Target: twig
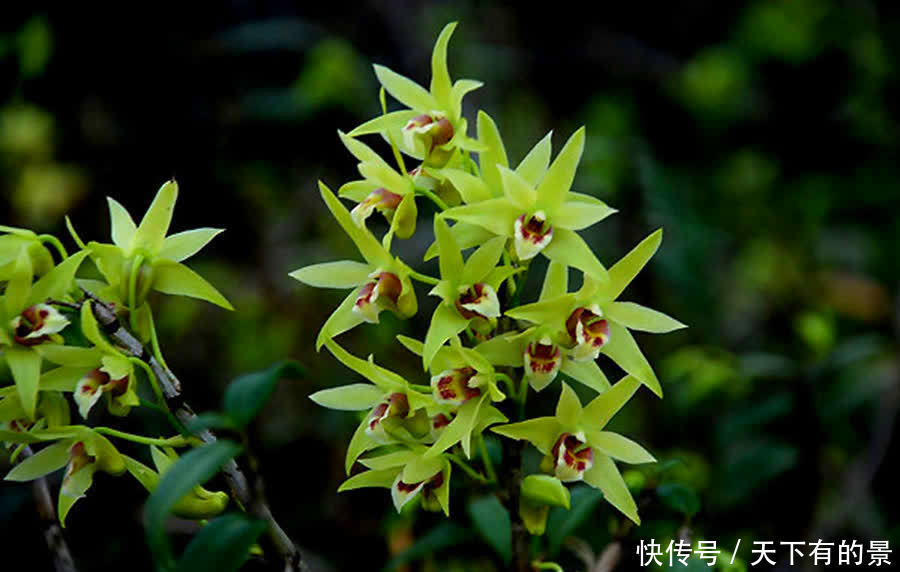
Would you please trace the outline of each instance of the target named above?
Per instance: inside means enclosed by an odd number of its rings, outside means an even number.
[[[53,558],[55,572],[78,572],[58,521],[54,505],[45,476],[32,481],[33,493],[38,514],[44,526],[44,535],[46,543]],[[32,456],[33,452],[29,446],[24,446],[21,455],[22,460]]]
[[[234,498],[250,514],[265,521],[268,525],[266,538],[262,539],[263,547],[277,552],[283,561],[285,572],[304,572],[309,570],[294,542],[287,535],[275,519],[266,501],[261,477],[255,475],[253,488],[234,458],[222,467],[223,474]],[[182,387],[180,382],[173,372],[158,361],[137,338],[121,324],[111,307],[87,290],[83,290],[87,298],[93,301],[92,308],[95,316],[109,336],[131,355],[147,363],[156,377],[166,402],[179,422],[187,426],[196,418],[196,414],[184,400],[181,394]],[[216,438],[210,430],[202,430],[197,435],[205,444],[216,443]]]

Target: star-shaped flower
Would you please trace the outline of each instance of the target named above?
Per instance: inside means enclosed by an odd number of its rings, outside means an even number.
[[[631,334],[630,329],[656,333],[665,333],[687,326],[662,313],[631,302],[616,301],[620,294],[636,276],[657,250],[662,238],[661,228],[645,239],[611,268],[608,282],[600,282],[585,274],[584,286],[576,292],[563,294],[509,310],[507,316],[548,327],[559,337],[567,338],[570,349],[569,356],[576,361],[593,361],[601,352],[608,356],[627,372],[645,384],[657,395],[662,396],[662,389],[656,376]]]
[[[178,194],[178,184],[172,179],[161,186],[140,224],[136,225],[126,209],[112,198],[108,198],[112,244],[89,242],[87,246],[92,258],[109,285],[111,296],[126,302],[129,308],[135,311],[142,306],[147,294],[151,289],[167,294],[188,296],[208,301],[229,310],[234,309],[216,288],[181,262],[196,254],[223,229],[201,228],[167,236]],[[94,292],[105,297],[107,292]]]
[[[429,90],[384,66],[374,65],[375,73],[385,90],[410,109],[388,113],[365,123],[348,133],[353,137],[373,133],[389,134],[406,154],[424,161],[426,165],[443,166],[460,150],[475,151],[483,149],[479,142],[466,135],[467,122],[462,113],[462,99],[469,92],[480,87],[482,82],[464,79],[452,83],[447,68],[447,45],[456,26],[455,22],[445,26],[438,38],[432,56],[432,78]]]
[[[497,235],[512,238],[516,253],[520,260],[529,260],[541,252],[548,258],[581,270],[599,280],[607,280],[607,272],[581,237],[575,232],[593,225],[616,211],[592,196],[571,192],[570,188],[584,147],[584,127],[572,135],[537,185],[521,174],[502,165],[497,165],[503,189],[503,196],[449,209],[443,213],[445,217],[481,227]]]
[[[563,384],[555,415],[530,419],[522,422],[492,427],[494,432],[513,439],[530,441],[546,458],[541,467],[564,482],[584,481],[589,485],[602,491],[607,501],[636,523],[640,524],[635,503],[613,459],[633,464],[655,462],[654,458],[640,445],[618,434],[603,430],[607,423],[631,397],[640,385],[639,380],[627,375],[607,391],[594,398],[586,407],[582,406],[576,394],[567,384]]]
[[[316,344],[317,351],[325,341],[355,327],[363,322],[378,323],[380,311],[387,309],[404,318],[414,315],[417,310],[417,301],[411,281],[409,267],[389,253],[366,229],[359,226],[354,222],[352,216],[324,183],[319,182],[320,193],[327,206],[339,224],[356,245],[365,262],[347,260],[316,264],[304,267],[290,273],[291,277],[310,286],[325,288],[354,289],[331,315],[321,329]]]

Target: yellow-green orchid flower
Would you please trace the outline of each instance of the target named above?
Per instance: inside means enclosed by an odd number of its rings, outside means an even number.
[[[356,411],[370,410],[357,429],[348,447],[345,467],[348,474],[355,461],[363,452],[385,444],[417,441],[428,435],[429,425],[425,409],[433,405],[430,396],[413,389],[403,377],[374,363],[372,357],[367,361],[352,355],[328,337],[323,343],[339,361],[374,384],[352,384],[319,391],[309,397],[318,404],[332,409]]]
[[[69,292],[74,286],[75,273],[88,253],[82,251],[71,256],[33,283],[32,259],[26,249],[21,249],[11,272],[3,295],[0,299],[0,349],[10,368],[22,406],[29,419],[35,419],[42,360],[42,347],[60,345],[63,340],[59,334],[70,322],[62,313],[46,302],[52,299],[62,300],[70,299]]]
[[[484,148],[479,142],[466,135],[467,122],[462,113],[462,99],[469,92],[480,87],[482,82],[464,79],[452,83],[447,68],[447,45],[456,26],[456,22],[446,25],[438,37],[432,56],[432,78],[429,90],[384,66],[374,65],[375,73],[383,87],[397,100],[410,109],[385,114],[361,125],[348,134],[353,137],[374,133],[389,134],[391,139],[396,142],[403,152],[432,166],[442,166],[461,151],[477,151]]]
[[[178,184],[173,179],[162,185],[139,225],[135,223],[125,208],[112,198],[108,198],[112,244],[89,242],[86,247],[115,297],[124,301],[135,311],[142,306],[150,290],[202,299],[232,311],[232,306],[216,288],[181,262],[194,255],[223,230],[204,227],[167,236],[178,194]],[[106,296],[106,292],[95,292],[101,296]]]
[[[486,112],[478,111],[478,138],[487,148],[479,154],[480,177],[460,168],[448,167],[439,170],[429,169],[429,171],[449,181],[457,191],[464,203],[471,205],[498,198],[503,198],[504,194],[500,168],[509,168],[509,163],[505,148],[495,122]],[[551,132],[538,142],[520,162],[515,171],[532,185],[537,186],[547,171],[551,155]],[[461,250],[482,244],[497,234],[482,226],[461,221],[450,228]],[[438,254],[438,247],[436,242],[426,251],[425,260],[429,260]]]
[[[495,164],[502,182],[503,196],[452,208],[442,213],[445,217],[469,224],[479,226],[499,236],[511,238],[519,260],[528,260],[541,253],[551,260],[577,268],[599,280],[607,280],[606,270],[576,231],[586,228],[617,212],[595,197],[569,191],[583,151],[585,134],[582,127],[573,134],[537,184],[524,175],[501,164]]]
[[[348,260],[310,265],[291,272],[289,276],[303,283],[314,287],[327,288],[354,289],[330,316],[320,331],[316,344],[317,351],[325,341],[355,327],[363,322],[378,323],[380,311],[388,309],[404,319],[413,315],[417,312],[417,299],[409,276],[411,271],[407,265],[393,256],[364,228],[357,226],[350,213],[324,183],[319,182],[320,193],[327,206],[339,224],[356,245],[365,262],[357,262]]]
[[[645,239],[611,268],[608,282],[599,282],[586,274],[583,287],[577,292],[563,294],[509,310],[507,316],[547,327],[557,338],[566,337],[570,348],[569,357],[576,361],[592,361],[601,353],[605,354],[627,372],[642,382],[661,398],[662,389],[653,370],[630,333],[630,329],[655,333],[664,333],[686,327],[680,322],[662,313],[631,302],[621,302],[616,299],[657,251],[662,238],[661,228]],[[560,281],[553,291],[565,291],[565,284]]]
[[[567,332],[542,324],[528,329],[520,333],[510,333],[495,337],[478,345],[475,349],[496,366],[524,367],[524,378],[535,391],[541,391],[546,387],[562,372],[577,381],[601,393],[609,388],[610,384],[605,374],[593,360],[574,360],[569,354],[570,340]],[[550,262],[538,303],[554,299],[566,293],[568,268],[556,262]]]
[[[433,457],[425,456],[425,447],[413,446],[409,449],[361,459],[360,463],[370,469],[348,478],[339,488],[339,492],[370,487],[386,488],[390,489],[395,508],[399,512],[410,502],[420,499],[422,508],[434,512],[442,510],[449,517],[449,485],[451,473],[451,464],[445,456]]]
[[[51,270],[54,265],[53,257],[38,235],[30,230],[0,225],[0,233],[7,233],[0,237],[0,281],[10,280],[20,250],[24,248],[30,257],[34,274],[38,276],[42,276]]]
[[[607,423],[631,397],[641,384],[635,377],[627,376],[595,398],[584,408],[576,394],[567,384],[563,384],[555,415],[530,419],[522,422],[492,427],[492,431],[509,438],[530,441],[546,457],[541,468],[565,482],[583,481],[602,491],[606,500],[634,522],[640,524],[635,503],[613,459],[633,464],[655,462],[654,457],[638,444],[618,434],[603,430]]]

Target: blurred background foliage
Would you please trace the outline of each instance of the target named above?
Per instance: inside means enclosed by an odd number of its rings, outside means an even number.
[[[814,0],[658,3],[641,0],[613,5],[528,9],[477,2],[237,2],[98,7],[6,3],[0,13],[0,222],[63,235],[66,212],[84,237],[108,241],[107,194],[140,213],[163,180],[176,175],[183,190],[173,230],[215,225],[229,229],[193,264],[231,299],[238,311],[231,314],[201,303],[158,297],[159,325],[167,358],[183,381],[188,400],[199,411],[218,407],[226,380],[283,358],[296,358],[310,370],[306,381],[282,385],[256,426],[257,447],[276,515],[289,532],[328,569],[465,570],[498,570],[502,561],[478,536],[486,527],[478,499],[454,489],[455,525],[418,511],[396,516],[387,494],[372,490],[338,495],[344,449],[357,419],[317,407],[306,397],[315,390],[353,381],[332,357],[313,352],[315,333],[343,294],[307,288],[287,278],[287,271],[315,262],[355,256],[317,196],[316,178],[336,187],[354,176],[354,162],[335,136],[379,112],[372,62],[383,63],[424,83],[432,43],[444,22],[461,21],[450,48],[451,75],[484,79],[487,85],[466,100],[495,116],[513,162],[551,128],[558,146],[579,124],[587,125],[588,141],[575,188],[605,200],[621,212],[586,234],[601,259],[610,264],[653,229],[665,226],[663,247],[626,297],[659,308],[692,326],[686,332],[640,338],[664,385],[664,402],[642,391],[613,424],[649,446],[662,463],[626,473],[638,497],[645,525],[628,531],[591,489],[575,491],[573,512],[550,515],[550,556],[579,571],[617,535],[625,538],[621,569],[637,568],[636,539],[714,538],[726,549],[741,540],[893,539],[900,537],[896,424],[898,402],[900,191],[898,79],[900,24],[896,2]],[[144,494],[134,481],[99,476],[97,485],[67,520],[72,547],[84,570],[150,569],[139,517]],[[356,329],[344,342],[410,375],[422,375],[392,335],[424,332],[433,301],[412,321]],[[27,486],[0,486],[2,545],[37,554],[45,553]],[[399,245],[409,260],[420,260],[428,241],[426,224],[423,231]],[[529,287],[536,291],[541,272],[534,272]]]

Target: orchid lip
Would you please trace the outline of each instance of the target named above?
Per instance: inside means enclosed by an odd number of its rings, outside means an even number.
[[[466,319],[478,317],[487,319],[500,317],[501,313],[499,300],[495,291],[490,285],[483,283],[477,283],[467,288],[461,288],[462,292],[455,302],[455,305],[461,316]]]
[[[594,454],[593,450],[585,441],[584,435],[580,433],[573,434],[563,433],[558,439],[551,452],[554,463],[554,472],[561,481],[568,482],[583,480],[584,473],[593,466],[593,460]]]
[[[472,385],[472,381],[477,377],[477,371],[470,367],[451,369],[443,371],[431,378],[434,399],[439,403],[453,405],[461,405],[470,399],[481,395],[481,389]]]
[[[514,245],[516,253],[520,260],[528,260],[534,257],[552,241],[553,233],[553,227],[547,223],[545,214],[540,210],[529,216],[525,212],[514,221]]]

